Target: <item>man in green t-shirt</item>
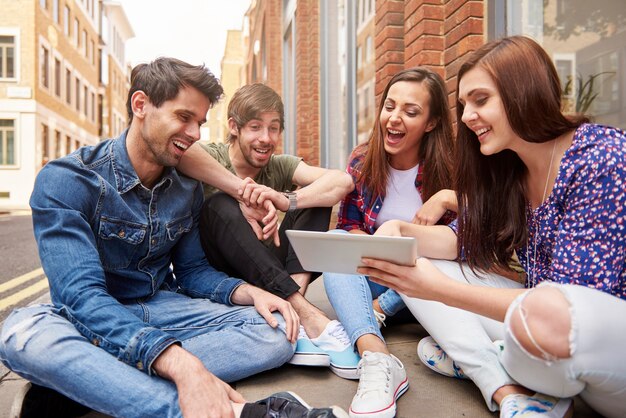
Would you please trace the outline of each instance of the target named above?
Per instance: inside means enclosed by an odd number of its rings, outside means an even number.
[[[180,166],[185,173],[202,180],[202,169],[209,154],[223,166],[242,179],[249,178],[241,199],[255,206],[268,201],[285,214],[275,239],[258,240],[260,230],[253,230],[257,224],[249,220],[239,209],[239,202],[205,183],[205,201],[200,222],[202,247],[211,265],[218,269],[243,279],[289,301],[299,316],[302,326],[296,349],[296,353],[290,363],[303,365],[328,366],[340,377],[358,379],[356,371],[359,358],[339,321],[332,321],[304,297],[308,284],[320,274],[309,272],[302,268],[284,233],[288,229],[326,231],[329,225],[331,208],[355,187],[348,173],[307,165],[301,158],[290,155],[273,155],[284,128],[284,108],[280,96],[268,86],[258,83],[241,87],[231,98],[228,108],[229,135],[227,144],[210,144],[203,146],[206,153],[190,148]]]

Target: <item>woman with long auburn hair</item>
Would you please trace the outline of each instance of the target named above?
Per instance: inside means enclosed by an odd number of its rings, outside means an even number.
[[[337,228],[344,233],[373,234],[380,225],[391,218],[431,224],[443,216],[441,223],[452,221],[453,214],[440,209],[444,204],[437,192],[452,187],[453,132],[444,83],[440,76],[425,67],[404,69],[392,77],[382,94],[375,123],[368,141],[353,150],[346,171],[353,177],[356,187],[340,204]],[[357,349],[361,357],[358,367],[352,366],[359,373],[344,377],[360,379],[359,387],[351,405],[351,415],[361,417],[394,417],[396,410],[396,399],[406,391],[408,383],[403,365],[388,351],[379,327],[386,318],[405,308],[400,296],[394,291],[370,282],[366,276],[331,273],[325,272],[324,277],[325,288],[330,301],[350,338],[351,345]],[[454,236],[452,230],[444,225],[445,229]],[[433,201],[424,204],[431,196]]]
[[[413,268],[366,258],[360,271],[379,284],[398,290],[411,311],[430,334],[438,351],[429,367],[444,374],[468,377],[479,387],[490,409],[500,409],[500,417],[526,416],[557,417],[570,416],[573,410],[572,396],[579,395],[595,410],[608,417],[626,417],[626,363],[622,360],[626,342],[626,133],[620,129],[591,123],[583,116],[564,115],[561,110],[561,86],[550,56],[531,38],[515,36],[488,43],[471,54],[459,70],[457,93],[457,147],[455,184],[459,211],[457,251],[466,264],[419,258]],[[514,250],[526,273],[524,285],[489,272],[494,268],[506,269]],[[415,227],[394,223],[379,228],[385,233],[409,235]],[[432,258],[449,258],[440,252]]]

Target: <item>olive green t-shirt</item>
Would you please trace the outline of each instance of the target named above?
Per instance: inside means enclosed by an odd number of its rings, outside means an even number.
[[[257,183],[264,185],[280,192],[289,191],[293,190],[295,186],[292,181],[295,170],[302,159],[296,156],[283,154],[279,155],[272,155],[267,165],[261,169],[261,170],[253,180]],[[208,152],[222,165],[234,174],[236,174],[230,160],[228,152],[229,145],[222,143],[200,144]],[[204,193],[205,199],[219,190],[204,183]]]

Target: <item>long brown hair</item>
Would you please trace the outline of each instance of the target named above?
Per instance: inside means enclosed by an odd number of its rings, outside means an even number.
[[[462,122],[464,107],[458,100],[460,82],[466,73],[477,66],[488,72],[494,82],[502,101],[508,121],[513,131],[525,141],[539,143],[550,141],[588,121],[584,116],[565,117],[561,110],[561,85],[555,68],[548,54],[532,39],[522,36],[514,36],[487,43],[472,53],[459,70],[457,81],[457,144],[455,182],[459,207],[458,249],[463,251],[471,269],[485,270],[495,265],[507,268],[514,250],[527,242],[525,182],[526,167],[515,152],[507,150],[488,156],[481,154],[479,142],[475,133]]]
[[[426,132],[420,142],[418,153],[418,160],[423,166],[423,194],[422,199],[425,201],[440,189],[451,188],[452,180],[452,159],[454,143],[451,119],[444,82],[438,74],[424,67],[415,67],[400,71],[392,77],[382,94],[373,128],[367,142],[355,148],[353,155],[364,155],[357,181],[362,182],[377,196],[384,195],[386,188],[389,172],[388,156],[384,148],[384,140],[379,116],[382,110],[390,88],[394,84],[401,81],[415,82],[420,83],[427,88],[430,96],[430,120],[436,120],[436,125],[430,132]]]

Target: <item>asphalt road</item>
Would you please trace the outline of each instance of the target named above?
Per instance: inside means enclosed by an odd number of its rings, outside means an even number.
[[[13,308],[27,304],[47,291],[47,282],[41,269],[32,227],[32,220],[30,214],[22,215],[9,214],[0,216],[0,322],[2,322]]]

